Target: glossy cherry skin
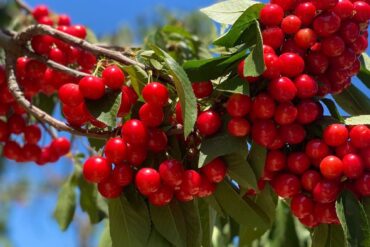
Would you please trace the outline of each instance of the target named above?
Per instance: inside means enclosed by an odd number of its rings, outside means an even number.
[[[316,75],[323,74],[326,72],[329,66],[329,60],[323,53],[319,52],[312,52],[308,54],[306,58],[306,63],[308,70],[312,73]]]
[[[102,79],[105,85],[110,88],[114,90],[116,90],[121,89],[121,88],[123,85],[125,80],[125,76],[121,69],[116,65],[110,65],[103,70],[102,75]]]
[[[52,140],[51,145],[50,145],[53,150],[60,156],[66,155],[66,154],[70,151],[71,145],[70,141],[67,138],[63,137],[59,137]]]
[[[121,163],[117,165],[116,165],[112,173],[111,179],[117,184],[124,187],[129,185],[132,183],[133,179],[133,171],[130,166],[126,163]]]
[[[15,115],[15,114],[11,116],[10,116],[8,120],[8,128],[10,132],[15,134],[19,134],[25,131],[26,125],[25,121],[23,117],[19,115]]]
[[[315,31],[310,28],[303,28],[296,32],[294,36],[294,41],[297,46],[302,49],[307,49],[313,46],[317,40],[317,36],[315,32]]]
[[[162,185],[157,191],[149,195],[148,198],[149,202],[153,205],[159,207],[164,206],[170,203],[173,197],[174,193],[174,189],[167,186]]]
[[[102,79],[99,78],[94,76],[87,76],[82,78],[79,82],[79,88],[81,93],[84,97],[88,99],[95,100],[99,99],[104,95],[105,91],[105,85]]]
[[[280,133],[284,141],[288,143],[289,144],[297,144],[302,143],[306,136],[306,131],[302,125],[300,124],[294,123],[292,124],[280,126]]]
[[[226,106],[227,111],[230,116],[235,117],[242,117],[246,116],[249,112],[251,108],[251,101],[249,97],[250,96],[239,94],[233,94],[228,100]]]
[[[161,178],[159,174],[155,169],[149,168],[141,168],[137,173],[135,179],[135,183],[137,188],[140,192],[142,194],[146,196],[147,196],[157,191],[160,187],[161,182]]]
[[[198,82],[192,83],[192,87],[196,98],[201,99],[208,97],[212,94],[213,90],[213,86],[211,81],[205,81],[203,82]]]
[[[196,126],[200,133],[202,135],[206,136],[210,136],[216,133],[220,128],[222,123],[219,114],[214,111],[210,110],[203,112],[198,116],[196,123]]]
[[[311,198],[303,194],[298,194],[292,198],[290,206],[293,214],[294,215],[298,218],[300,219],[312,214],[314,209],[314,203]]]
[[[336,13],[330,12],[324,12],[316,17],[313,23],[313,28],[318,35],[324,37],[326,37],[334,33],[339,30],[341,22],[340,17],[335,14]]]
[[[250,131],[251,127],[250,124],[247,119],[241,118],[233,118],[228,122],[227,129],[229,134],[236,137],[244,137],[248,135]]]
[[[183,164],[179,161],[175,160],[167,160],[163,162],[162,162],[159,167],[159,173],[161,178],[164,183],[173,188],[180,186],[183,180],[183,176],[184,172]]]
[[[308,156],[309,157],[314,160],[320,160],[329,155],[329,148],[324,141],[323,141],[319,139],[313,139],[307,143],[305,151]]]
[[[257,143],[265,147],[266,147],[274,141],[277,135],[277,130],[275,124],[272,120],[259,120],[255,122],[254,123],[252,127],[252,139]]]
[[[220,158],[216,158],[201,168],[201,171],[210,182],[218,183],[222,181],[225,178],[227,170],[227,166],[225,162]]]
[[[338,157],[331,155],[332,156],[328,156],[323,159],[320,164],[320,169],[321,173],[325,178],[335,180],[333,179],[338,179],[342,176],[344,168],[343,162]]]
[[[284,33],[289,34],[293,34],[297,32],[300,28],[302,24],[302,22],[297,16],[293,15],[288,15],[290,16],[287,16],[282,20],[281,27]]]
[[[339,222],[338,218],[336,214],[335,203],[316,203],[315,206],[314,211],[314,215],[318,222],[322,224],[339,224]]]
[[[287,163],[289,171],[296,174],[302,174],[310,167],[311,163],[308,157],[305,153],[300,152],[296,152],[288,155]]]
[[[370,170],[370,145],[369,147],[362,149],[360,152],[361,157],[364,165],[367,170]]]
[[[109,161],[113,163],[118,164],[124,161],[127,157],[127,146],[126,142],[122,138],[116,137],[117,138],[112,138],[107,141],[104,152],[106,157]]]
[[[164,119],[164,113],[162,107],[155,105],[147,103],[143,104],[145,105],[142,105],[139,111],[139,115],[140,119],[146,126],[151,127],[155,127],[160,126]]]
[[[281,28],[277,27],[268,27],[262,31],[263,43],[264,44],[270,46],[275,49],[277,49],[283,44],[284,38],[284,34]]]
[[[36,125],[30,125],[25,128],[24,135],[25,141],[30,144],[37,144],[41,138],[42,133],[41,132],[40,128]],[[1,141],[1,137],[0,138]],[[0,135],[1,136],[1,133]]]
[[[178,201],[183,202],[188,202],[193,200],[194,198],[194,196],[187,193],[181,189],[180,190],[176,190],[175,192],[175,196]]]
[[[339,146],[345,143],[347,140],[349,136],[348,130],[347,129],[345,125],[339,124],[331,124],[333,125],[329,125],[324,131],[323,136],[325,143],[329,145],[330,146],[335,146],[333,147]]]
[[[119,197],[122,193],[123,191],[123,187],[115,183],[115,181],[108,179],[104,181],[103,181],[98,184],[98,190],[101,195],[106,198],[111,199]]]
[[[183,174],[182,184],[180,186],[180,190],[184,192],[186,194],[192,195],[193,196],[198,194],[201,182],[201,175],[197,172],[194,170],[186,170]]]
[[[307,25],[311,24],[312,21],[316,15],[316,7],[310,2],[304,2],[306,3],[301,3],[297,5],[294,11],[294,14],[298,17],[299,17],[302,22],[302,24],[307,26]]]
[[[345,143],[335,148],[335,152],[336,156],[342,159],[345,155],[350,154],[355,154],[357,153],[357,149],[356,148],[352,146],[350,142],[345,142]]]
[[[9,131],[7,123],[0,119],[0,142],[4,142],[8,140],[10,133],[10,131]]]
[[[313,197],[316,202],[323,203],[327,203],[334,202],[337,198],[339,196],[340,190],[340,186],[337,182],[328,180],[323,180],[316,184],[316,185],[313,190]]]
[[[83,168],[83,172],[84,178],[88,181],[92,183],[99,183],[105,180],[110,177],[112,168],[111,167],[111,166],[105,158],[97,156],[92,156],[85,161]]]
[[[276,4],[266,4],[262,9],[260,12],[260,14],[259,19],[261,23],[267,26],[278,26],[281,22],[282,21],[284,16],[284,12],[283,8]]]
[[[58,17],[58,25],[61,26],[69,26],[71,24],[71,20],[69,16],[64,14],[60,14]]]
[[[346,21],[341,24],[341,27],[339,31],[340,36],[344,41],[347,44],[355,42],[359,37],[360,35],[360,29],[359,24],[353,21]]]
[[[134,119],[132,119],[128,121],[122,126],[122,137],[129,143],[135,145],[141,145],[145,146],[147,144],[148,138],[148,132],[147,128],[143,123],[142,121]]]
[[[287,77],[281,77],[270,82],[270,83],[268,87],[269,92],[272,97],[279,102],[288,102],[294,99],[297,93],[297,89],[294,83]]]
[[[318,119],[322,114],[322,108],[320,104],[319,103],[312,100],[303,100],[298,104],[297,109],[298,109],[297,122],[306,125],[311,123]]]
[[[281,73],[281,69],[282,65],[280,61],[278,56],[274,53],[273,53],[267,52],[269,53],[264,53],[264,60],[266,68],[266,69],[262,75],[264,78],[273,79],[280,77]]]
[[[281,74],[284,76],[290,77],[294,77],[299,75],[303,72],[305,64],[303,59],[298,54],[292,53],[283,53],[283,54],[279,56],[280,63],[283,65],[281,69]]]
[[[274,178],[272,182],[272,185],[277,195],[283,198],[291,198],[299,193],[301,188],[299,178],[294,175],[286,173],[283,173]]]
[[[367,126],[363,125],[357,125],[352,128],[349,135],[351,140],[351,143],[354,147],[359,148],[365,148],[369,146],[370,146],[370,130]]]
[[[316,6],[318,10],[325,10],[334,8],[338,2],[338,0],[312,0],[312,3]]]
[[[158,82],[151,82],[144,87],[142,93],[144,99],[147,103],[154,104],[161,106],[163,106],[168,103],[169,96],[168,89],[162,84]]]
[[[359,177],[363,174],[365,166],[364,168],[364,165],[361,156],[354,154],[347,154],[342,158],[343,166],[343,171],[345,176],[351,179],[355,179]]]
[[[166,133],[160,129],[154,128],[150,129],[149,130],[148,148],[153,152],[158,153],[166,150],[167,146],[168,140]]]
[[[287,161],[286,155],[282,152],[278,150],[274,150],[268,152],[265,163],[265,169],[269,171],[274,172],[283,170],[286,166],[286,159]]]
[[[304,226],[309,228],[313,228],[319,225],[319,223],[317,221],[315,216],[311,214],[312,215],[309,215],[298,220],[304,225]]]
[[[48,16],[49,14],[49,10],[47,6],[45,5],[39,5],[35,7],[32,12],[32,16],[33,16],[35,20],[39,20],[41,18],[45,16]]]
[[[273,98],[269,95],[265,93],[261,93],[254,98],[252,105],[252,112],[254,116],[260,119],[268,119],[273,117],[275,112],[275,103]]]
[[[370,194],[370,175],[369,173],[365,173],[365,174],[356,180],[355,185],[356,188],[359,193],[363,196],[369,196]]]
[[[215,192],[216,188],[216,184],[211,182],[207,179],[202,176],[198,194],[196,195],[200,198],[204,198],[210,196]]]
[[[370,18],[370,5],[365,1],[355,1],[354,4],[353,3],[355,13],[354,18],[357,22],[367,22]]]
[[[336,35],[332,35],[323,39],[321,44],[322,46],[322,50],[325,55],[329,57],[334,57],[339,56],[343,53],[345,49],[345,45],[344,41],[340,37]]]
[[[294,7],[295,1],[296,0],[271,0],[270,2],[274,4],[276,4],[283,8],[284,11],[289,10],[290,10]]]
[[[81,92],[80,89],[79,85],[72,83],[67,83],[60,87],[58,93],[59,98],[63,104],[67,105],[71,107],[75,107],[79,105],[83,102],[84,98],[84,97]]]
[[[289,124],[293,123],[296,119],[298,115],[298,109],[290,102],[285,102],[280,104],[279,104],[277,108],[276,108],[274,120],[279,124],[282,125]]]
[[[314,170],[308,170],[302,174],[301,179],[301,184],[304,189],[308,191],[312,191],[315,187],[321,180],[322,179],[320,173]]]
[[[41,151],[40,147],[35,144],[31,144],[27,143],[23,146],[22,151],[22,155],[26,162],[27,161],[31,161],[35,162],[39,159],[41,152]]]
[[[139,166],[146,160],[148,153],[146,148],[142,146],[132,145],[128,143],[127,144],[127,161],[132,165],[137,167]]]
[[[318,84],[314,78],[306,74],[303,74],[299,76],[294,80],[294,83],[297,89],[297,97],[301,99],[307,99],[313,97],[317,94],[318,90]]]

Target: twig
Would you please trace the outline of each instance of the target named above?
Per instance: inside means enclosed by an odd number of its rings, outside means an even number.
[[[45,123],[39,120],[38,119],[39,124],[43,127],[45,131],[47,131],[52,138],[53,139],[59,138],[58,137],[54,131],[50,128],[48,126],[47,127]]]
[[[25,11],[29,14],[32,13],[32,8],[26,4],[26,3],[21,0],[15,0],[15,1],[19,8],[24,10]]]

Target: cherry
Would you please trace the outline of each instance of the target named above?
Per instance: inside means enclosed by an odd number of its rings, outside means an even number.
[[[109,179],[98,183],[98,190],[101,195],[106,198],[111,199],[119,197],[122,193],[124,188],[117,184],[113,181]]]
[[[315,204],[314,215],[315,217],[319,223],[326,224],[339,224],[339,220],[336,213],[335,203],[317,203]]]
[[[37,6],[33,9],[32,14],[35,20],[39,20],[41,18],[45,16],[48,16],[49,14],[49,10],[47,6],[45,5],[39,5]]]
[[[354,147],[359,148],[365,148],[369,146],[370,146],[370,130],[367,126],[363,125],[359,125],[355,126],[351,129],[349,134],[351,141],[351,143]]]
[[[146,127],[141,120],[132,119],[128,121],[122,126],[122,137],[129,143],[135,145],[146,145],[148,140],[148,131]]]
[[[329,148],[324,141],[323,141],[319,139],[314,139],[310,141],[309,141],[306,146],[305,152],[307,155],[309,157],[314,160],[320,160],[327,156],[330,153]]]
[[[249,97],[250,96],[239,94],[233,94],[228,100],[226,106],[227,111],[230,116],[235,117],[242,117],[246,116],[249,112],[251,108],[251,101]]]
[[[245,60],[241,60],[243,61],[239,62],[237,70],[238,76],[242,79],[248,81],[250,83],[252,83],[258,81],[259,77],[257,77],[245,76],[244,73]],[[272,47],[271,49],[273,50]],[[266,49],[268,49],[267,47]],[[212,89],[213,91],[213,88]]]
[[[338,2],[334,8],[331,10],[342,19],[345,19],[350,18],[353,16],[354,12],[354,6],[351,1],[347,0],[338,0]]]
[[[36,81],[42,79],[46,69],[46,65],[38,61],[34,60],[30,60],[26,63],[25,70],[25,76],[27,76],[30,81],[34,80]]]
[[[301,3],[297,5],[294,11],[294,13],[302,22],[302,24],[308,26],[312,21],[316,15],[316,9],[315,5],[312,4],[312,2],[304,2],[306,3]]]
[[[196,98],[200,99],[208,97],[212,94],[213,90],[213,86],[211,81],[203,81],[205,82],[200,82],[192,83],[192,87]]]
[[[163,162],[162,162],[159,167],[159,173],[161,178],[164,183],[171,187],[175,188],[181,185],[183,178],[184,171],[182,163],[176,160],[167,160]]]
[[[74,25],[69,27],[68,26],[68,30],[67,28],[69,34],[81,39],[85,39],[87,35],[87,31],[85,27],[82,25]],[[81,66],[83,65],[81,64],[80,64]]]
[[[124,187],[130,185],[133,179],[133,171],[130,166],[126,163],[121,163],[117,165],[116,165],[113,170],[111,179],[118,185]]]
[[[363,1],[355,1],[353,5],[354,7],[354,13],[355,11],[354,19],[358,22],[368,22],[366,21],[370,20],[370,6],[367,2]]]
[[[10,134],[10,133],[7,123],[0,119],[0,142],[2,142],[7,141]]]
[[[155,128],[153,129],[149,129],[148,135],[149,133],[148,142],[148,149],[152,151],[158,153],[166,150],[167,146],[168,140],[166,133],[160,129]]]
[[[161,178],[159,174],[155,169],[151,168],[141,168],[136,175],[135,182],[136,186],[140,192],[142,194],[146,196],[147,196],[155,192],[160,188]]]
[[[311,73],[318,75],[318,74],[322,74],[326,72],[329,66],[329,60],[324,54],[317,52],[311,52],[311,53],[307,55],[306,61],[308,69]]]
[[[309,159],[307,155],[305,153],[299,152],[295,152],[297,153],[292,153],[288,155],[287,163],[289,171],[296,174],[302,174],[307,170],[308,170],[311,164]]]
[[[128,143],[127,144],[127,155],[128,153],[127,161],[132,165],[137,167],[141,165],[146,159],[148,154],[147,153],[147,149],[144,147],[143,146],[131,145]]]
[[[356,148],[353,147],[350,142],[345,142],[345,143],[335,148],[335,152],[336,156],[342,159],[345,155],[349,154],[353,154],[357,153],[357,152]]]
[[[286,155],[282,152],[278,150],[274,150],[268,152],[265,163],[265,169],[272,172],[275,172],[283,170],[286,166]]]
[[[199,191],[197,195],[200,198],[204,198],[210,196],[215,192],[216,188],[216,184],[211,182],[207,179],[203,177],[201,179],[201,183],[199,189]]]
[[[70,26],[71,24],[71,20],[69,16],[64,14],[60,14],[58,17],[58,25],[61,26]]]
[[[285,103],[280,103],[276,109],[274,118],[276,123],[280,124],[281,125],[289,124],[293,123],[296,119],[298,114],[298,111],[296,107],[292,103],[288,102],[283,102]]]
[[[284,144],[285,144],[280,133],[278,133],[274,140],[267,146],[267,149],[272,150],[277,150],[283,148]]]
[[[314,45],[317,40],[317,36],[314,30],[313,30],[309,28],[305,28],[303,29],[299,29],[301,30],[297,31],[294,37],[294,40],[298,47],[302,48],[303,49],[307,49]]]
[[[267,26],[278,26],[281,22],[282,21],[284,16],[284,12],[283,8],[276,4],[267,4],[261,9],[259,19],[261,23]]]
[[[322,40],[322,50],[325,55],[331,57],[335,57],[339,56],[343,53],[345,49],[345,45],[344,41],[340,37],[336,35],[331,35],[333,36],[326,37],[326,38]]]
[[[295,34],[300,28],[302,24],[302,22],[300,18],[294,15],[288,15],[282,20],[281,27],[284,33],[289,34]]]
[[[312,0],[312,3],[316,6],[318,10],[325,10],[334,8],[338,2],[338,0]]]
[[[309,228],[312,228],[318,226],[319,223],[317,221],[315,216],[311,214],[312,215],[309,215],[305,217],[299,219],[300,222],[305,226]]]
[[[112,138],[107,141],[105,148],[104,153],[108,161],[117,165],[125,160],[127,156],[127,146],[126,141],[118,137],[115,138]]]
[[[111,171],[112,170],[111,166],[105,158],[97,156],[92,156],[85,161],[83,168],[83,174],[85,179],[90,182],[95,183],[99,183],[105,180],[110,177]]]
[[[334,202],[337,198],[340,192],[340,186],[337,182],[328,180],[323,180],[319,182],[318,182],[314,188],[313,191],[313,197],[316,202],[323,203],[327,203]]]
[[[329,125],[324,131],[323,136],[325,143],[329,145],[330,146],[339,146],[343,144],[347,141],[349,134],[347,129],[346,126],[345,126],[341,124],[331,124],[333,125]]]
[[[143,104],[145,105],[142,105],[139,111],[139,115],[140,119],[146,126],[151,127],[158,127],[163,122],[164,118],[164,114],[163,110],[160,106],[147,103]]]
[[[305,101],[300,102],[297,107],[298,111],[297,121],[302,124],[309,124],[313,122],[317,119],[322,115],[322,108],[320,104],[311,100],[303,100]]]
[[[348,43],[352,43],[356,41],[360,35],[360,29],[359,24],[353,21],[346,21],[341,24],[341,27],[339,31],[340,36],[348,45]]]
[[[324,37],[326,37],[334,33],[339,30],[341,22],[340,17],[333,12],[331,11],[329,12],[325,12],[321,14],[316,17],[313,23],[313,28],[318,35]]]
[[[41,154],[41,150],[40,147],[34,144],[31,144],[27,143],[23,146],[22,151],[22,155],[26,161],[32,161],[36,162],[39,158]]]
[[[81,92],[80,89],[79,85],[72,83],[67,83],[60,87],[58,93],[59,98],[63,104],[67,105],[71,107],[75,107],[79,105],[83,102],[84,97]]]
[[[170,203],[173,197],[174,191],[173,193],[173,189],[167,186],[161,186],[157,191],[149,195],[148,198],[149,201],[152,205],[160,207],[160,206],[164,206]]]
[[[220,158],[216,158],[201,168],[201,171],[210,182],[218,183],[222,181],[225,177],[226,176],[227,166],[225,162]]]
[[[272,120],[258,120],[257,122],[256,120],[252,126],[252,139],[257,143],[265,147],[266,147],[274,141],[277,135],[277,130],[275,124]]]
[[[104,96],[105,90],[105,85],[102,79],[99,78],[94,76],[87,76],[82,78],[79,82],[79,88],[81,93],[84,97],[88,99],[95,100],[99,99]]]
[[[229,134],[236,137],[245,137],[249,134],[250,130],[251,127],[249,122],[246,119],[242,118],[233,118],[228,122],[227,129]]]
[[[281,66],[281,75],[289,77],[293,77],[297,76],[303,72],[305,64],[303,59],[298,54],[292,53],[283,53],[283,54],[279,56],[280,63],[285,66]]]
[[[294,83],[287,77],[280,77],[282,78],[275,79],[271,81],[268,87],[269,92],[272,97],[276,100],[280,102],[288,102],[295,98],[295,97],[297,93],[297,89]]]
[[[342,176],[344,168],[343,162],[337,157],[332,155],[330,156],[328,156],[323,159],[320,164],[320,170],[323,176],[328,179],[338,179]]]
[[[33,36],[31,40],[31,46],[34,51],[39,54],[48,55],[49,55],[50,50],[54,40],[52,36],[46,35],[35,35],[37,36]],[[22,58],[20,59],[24,59],[26,58]],[[27,60],[28,62],[28,59]]]
[[[284,11],[289,10],[294,6],[295,2],[295,0],[271,0],[272,5],[273,4],[276,4],[283,8]]]
[[[354,41],[354,42],[349,45],[350,48],[353,49],[356,54],[356,55],[360,55],[362,53],[366,50],[368,46],[367,39],[365,36],[361,35]]]
[[[178,201],[183,202],[188,202],[193,200],[194,199],[193,195],[191,195],[180,189],[180,190],[175,191],[175,196]]]
[[[297,144],[302,143],[306,136],[306,132],[302,125],[297,123],[294,123],[292,124],[280,126],[280,130],[283,140],[289,144]]]
[[[351,179],[354,179],[360,177],[363,173],[364,169],[364,165],[362,160],[360,156],[355,154],[348,154],[344,156],[342,160],[343,164],[343,171],[345,175],[346,176]]]
[[[275,49],[277,49],[283,44],[284,38],[284,34],[281,28],[277,27],[268,27],[262,31],[263,43],[264,44],[270,46]]]
[[[120,90],[123,85],[125,80],[125,76],[121,69],[116,65],[110,65],[103,70],[102,75],[102,79],[105,85],[113,90]]]
[[[95,67],[97,62],[97,58],[92,53],[85,51],[81,51],[77,59],[77,63],[81,66],[84,71],[87,72],[92,73],[91,69],[92,70]]]
[[[54,24],[53,20],[48,16],[44,16],[42,17],[37,20],[39,24],[51,26],[55,25]]]
[[[180,191],[182,191],[186,194],[192,195],[193,196],[198,194],[201,182],[201,175],[197,172],[193,170],[186,170],[183,174],[182,185],[181,183]]]
[[[198,117],[196,122],[196,126],[199,131],[201,135],[208,136],[210,136],[216,133],[220,128],[222,123],[221,120],[220,116],[215,111],[209,110],[208,111],[202,112]]]
[[[304,189],[308,191],[313,191],[313,190],[317,184],[321,181],[321,177],[320,173],[314,170],[306,170],[301,177],[301,184]]]
[[[300,182],[298,178],[294,175],[287,173],[282,173],[273,179],[272,184],[272,186],[275,191],[277,195],[283,198],[291,198],[296,195],[300,192]]]
[[[265,52],[264,55],[264,60],[266,68],[266,69],[262,75],[264,77],[270,79],[272,79],[280,77],[281,69],[282,65],[280,62],[279,58],[275,53],[269,52]]]
[[[168,89],[162,84],[158,82],[151,82],[144,87],[142,93],[144,100],[148,103],[161,106],[161,107],[168,103],[169,96]]]
[[[300,99],[305,99],[313,97],[317,94],[318,90],[318,84],[313,77],[310,76],[306,74],[302,74],[296,78],[294,82],[297,89],[297,97],[302,98]]]
[[[59,137],[52,140],[51,144],[50,144],[52,149],[60,156],[66,155],[70,150],[71,146],[70,142],[67,138],[63,137]]]
[[[8,128],[10,132],[10,133],[19,134],[25,131],[26,125],[25,121],[23,117],[19,115],[13,114],[13,115],[9,117],[8,122]]]
[[[370,145],[369,147],[362,149],[360,152],[361,157],[365,167],[366,167],[366,169],[370,170]]]
[[[364,175],[359,178],[355,181],[355,186],[358,192],[363,196],[369,196],[370,194],[370,175],[369,173],[365,173]]]
[[[62,111],[64,116],[67,120],[72,126],[78,126],[78,127],[83,125],[87,122],[89,118],[88,113],[86,107],[84,103],[82,103],[76,107],[72,107],[65,105],[62,106]]]
[[[30,125],[25,128],[24,135],[25,141],[30,144],[37,144],[41,138],[41,132],[40,128],[36,125]],[[0,139],[1,141],[1,136]]]
[[[261,93],[256,96],[253,101],[252,106],[252,111],[255,117],[259,118],[260,119],[268,119],[273,117],[275,112],[275,103],[272,97],[265,93]]]
[[[314,203],[311,198],[303,194],[298,194],[292,198],[290,206],[291,208],[292,213],[298,218],[300,219],[308,216],[312,214],[314,209]]]
[[[66,65],[67,63],[67,58],[65,53],[60,49],[56,47],[54,47],[50,49],[49,54],[49,58],[54,61],[63,65]]]

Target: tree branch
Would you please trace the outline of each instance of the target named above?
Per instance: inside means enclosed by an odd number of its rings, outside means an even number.
[[[20,9],[22,9],[29,14],[33,13],[32,12],[32,8],[26,4],[26,3],[21,0],[15,0],[16,3]]]

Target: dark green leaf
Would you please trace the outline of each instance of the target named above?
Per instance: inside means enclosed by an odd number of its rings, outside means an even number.
[[[197,200],[195,200],[190,202],[180,204],[184,216],[186,227],[186,229],[187,247],[199,247],[201,246],[202,238],[202,231],[200,219],[199,210]]]
[[[56,101],[56,97],[55,95],[49,96],[47,96],[43,94],[37,94],[35,97],[35,99],[33,101],[39,108],[50,115],[53,115],[53,112],[55,107]]]
[[[255,173],[257,178],[258,178],[262,177],[265,164],[265,163],[267,152],[266,148],[265,148],[258,144],[254,142],[253,142],[251,146],[251,148],[250,152],[248,156],[248,161]]]
[[[365,247],[370,246],[370,227],[368,219],[365,211],[363,206],[355,196],[353,193],[347,190],[344,190],[341,195],[336,204],[337,213],[339,218],[347,241],[350,246],[360,246]]]
[[[346,244],[342,228],[338,225],[330,225],[322,224],[320,225],[314,229],[312,236],[312,247],[344,247],[347,245]]]
[[[91,148],[95,149],[94,150],[98,152],[100,150],[105,146],[106,142],[106,140],[102,139],[88,138],[89,143]]]
[[[191,84],[187,75],[183,69],[172,57],[162,50],[156,46],[152,46],[152,48],[156,53],[159,56],[163,57],[165,63],[168,69],[169,74],[173,77],[177,93],[179,97],[180,102],[184,117],[184,134],[186,138],[193,130],[197,117],[197,105],[196,100]]]
[[[255,46],[249,55],[245,60],[244,67],[244,76],[249,76],[256,77],[261,75],[265,70],[265,65],[263,55],[263,47],[262,36],[260,28],[258,21],[255,21],[255,25],[252,26],[256,29],[256,44]]]
[[[227,133],[220,133],[214,136],[203,140],[201,144],[199,157],[198,166],[201,167],[207,163],[218,157],[220,157],[229,154],[238,153],[246,156],[247,152],[247,147],[246,140],[241,138],[232,137]]]
[[[88,110],[92,116],[109,127],[116,127],[116,124],[117,114],[121,104],[121,95],[122,95],[120,91],[109,91],[105,93],[105,94],[101,99],[97,100],[86,100],[86,105],[88,109]]]
[[[148,75],[145,70],[144,70],[138,66],[134,65],[129,66],[123,67],[124,71],[128,74],[129,74],[131,84],[135,91],[138,95],[141,95],[142,89],[147,83],[148,81]]]
[[[105,226],[103,231],[100,237],[99,243],[99,247],[112,247],[112,239],[111,241],[110,233],[109,224],[105,224],[107,225]]]
[[[124,195],[117,199],[109,200],[108,204],[109,208],[109,213],[110,231],[113,247],[121,247],[123,243],[125,247],[138,247],[145,246],[149,238],[151,231],[151,225],[149,213],[147,206],[143,198],[130,188],[125,191]]]
[[[252,26],[257,22],[254,21],[258,20],[259,14],[264,5],[262,4],[254,4],[247,9],[236,21],[227,33],[223,36],[217,39],[214,43],[215,45],[222,46],[230,48],[239,45],[243,43],[249,43],[251,46],[250,40],[254,40],[254,45],[256,41],[253,37],[257,33],[252,31],[255,30]]]
[[[370,115],[362,115],[358,116],[347,118],[345,120],[345,124],[348,125],[370,125]]]
[[[365,115],[370,114],[370,102],[369,98],[356,87],[352,84],[350,87],[345,90],[340,94],[336,95],[333,96],[336,102],[347,112],[352,115]]]
[[[365,53],[363,53],[361,57],[361,69],[358,75],[357,75],[362,82],[369,88],[370,88],[370,57]]]
[[[202,238],[202,246],[205,247],[212,247],[212,236],[215,222],[216,218],[216,211],[212,208],[211,208],[209,204],[203,200],[198,200],[198,204],[201,223],[202,233],[203,231]]]
[[[252,188],[256,189],[257,187],[257,180],[255,176],[254,172],[250,165],[246,159],[246,157],[240,154],[236,153],[232,154],[230,154],[223,157],[226,162],[228,166],[228,173],[231,178],[237,182],[240,187],[246,190]]]
[[[155,228],[153,228],[150,235],[147,245],[144,246],[148,247],[170,247],[174,246],[170,244]]]
[[[226,213],[225,212],[216,199],[212,194],[211,196],[204,198],[202,199],[215,210],[216,210],[217,214],[225,218],[226,217]]]
[[[272,190],[271,186],[267,184],[264,189],[255,196],[253,200],[265,213],[269,218],[271,223],[271,225],[274,220],[276,215],[276,207],[278,200],[276,193]]]
[[[226,92],[234,93],[238,93],[246,95],[248,95],[250,94],[249,83],[245,83],[247,82],[243,80],[238,76],[235,76],[234,78],[228,79],[217,85],[216,90]]]
[[[329,111],[332,117],[336,118],[339,122],[344,123],[344,119],[339,112],[336,105],[334,101],[328,98],[324,98],[320,100],[325,104]]]

